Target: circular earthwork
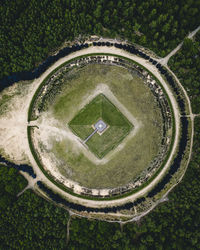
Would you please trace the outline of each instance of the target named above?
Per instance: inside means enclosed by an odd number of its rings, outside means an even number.
[[[34,96],[30,105],[28,117],[29,124],[28,129],[28,138],[31,151],[38,165],[47,178],[60,188],[72,195],[85,199],[102,200],[119,199],[138,192],[149,185],[169,163],[173,157],[174,147],[174,142],[177,137],[176,123],[178,118],[174,114],[177,108],[172,105],[172,96],[168,95],[169,91],[148,69],[134,61],[116,54],[99,53],[79,56],[67,61],[49,74],[45,80],[41,83]],[[133,125],[132,131],[113,149],[100,160],[88,149],[74,144],[81,144],[77,134],[70,130],[68,124],[78,112],[91,102],[99,94],[104,94],[123,114]],[[134,165],[142,167],[138,171],[134,169]],[[115,163],[122,159],[120,166]],[[127,163],[130,168],[125,168]],[[112,171],[108,167],[112,165]],[[124,160],[125,155],[128,161]],[[77,166],[77,162],[82,166]],[[77,124],[77,127],[83,125]],[[70,150],[66,147],[70,146]]]

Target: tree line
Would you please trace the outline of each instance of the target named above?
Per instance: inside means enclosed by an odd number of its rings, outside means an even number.
[[[2,1],[0,8],[0,65],[0,79],[15,72],[28,71],[32,70],[65,41],[69,41],[81,35],[94,34],[109,37],[120,37],[140,44],[154,50],[159,55],[163,56],[176,46],[190,31],[196,28],[196,20],[198,20],[200,9],[200,0],[181,0],[168,1],[152,0],[148,1],[130,0],[118,0],[114,1],[102,0],[95,1],[93,0],[73,1],[65,0],[45,0],[41,1],[33,0],[28,1],[24,0],[17,0],[15,1]]]
[[[36,195],[31,191],[27,191],[19,197],[16,196],[27,184],[24,178],[18,174],[17,169],[0,166],[0,249],[7,249],[144,249],[200,249],[200,205],[200,167],[200,117],[195,117],[195,132],[192,159],[183,180],[169,196],[169,202],[162,204],[138,223],[130,223],[122,227],[118,224],[84,219],[72,219],[70,225],[70,240],[67,246],[66,241],[66,234],[68,214],[64,209],[57,207]],[[200,0],[182,0],[166,1],[150,0],[146,1],[132,0],[125,1],[91,0],[87,1],[67,0],[45,0],[41,1],[33,0],[28,1],[22,0],[3,1],[0,6],[0,79],[15,72],[28,71],[32,70],[40,64],[43,60],[66,40],[72,40],[80,34],[95,34],[112,37],[121,37],[148,47],[163,56],[176,46],[185,36],[190,31],[196,28],[199,16]],[[199,50],[200,34],[199,32],[194,40],[185,39],[182,49],[169,61],[170,66],[177,75],[188,92],[192,102],[193,113],[200,113],[200,83],[199,79],[200,59]]]
[[[192,106],[193,113],[200,113],[200,82],[199,78],[200,66],[200,33],[199,31],[196,35],[194,40],[189,39],[185,39],[182,47],[180,51],[174,56],[170,59],[169,64],[170,68],[172,69],[179,79],[185,88],[190,98]]]
[[[129,223],[121,227],[116,223],[107,223],[107,222],[76,218],[71,220],[70,227],[70,242],[66,245],[66,233],[68,217],[68,213],[61,208],[57,207],[41,198],[31,191],[27,191],[18,198],[15,195],[24,188],[27,182],[22,177],[18,175],[15,169],[2,166],[0,168],[1,199],[0,204],[0,225],[0,245],[2,249],[21,249],[25,248],[38,249],[119,249],[184,249],[200,249],[200,235],[199,228],[200,220],[198,215],[200,211],[199,203],[200,191],[199,187],[200,183],[200,156],[200,117],[195,117],[195,127],[194,144],[192,158],[183,180],[169,196],[169,202],[160,205],[138,223]],[[4,205],[4,198],[9,201]],[[7,198],[11,195],[11,199]]]

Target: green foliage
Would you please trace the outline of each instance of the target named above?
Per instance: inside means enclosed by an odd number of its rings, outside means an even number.
[[[200,32],[198,32],[194,41],[190,39],[185,39],[183,45],[181,49],[175,56],[170,59],[169,64],[171,68],[175,73],[178,77],[188,93],[189,96],[192,104],[192,107],[193,113],[200,113],[200,82],[199,78],[200,66],[200,53],[199,49],[200,43]]]
[[[126,137],[131,130],[133,126],[121,112],[102,94],[99,94],[88,104],[70,121],[69,125],[73,132],[79,136],[83,141],[94,131],[91,126],[95,124],[99,119],[103,119],[104,122],[109,126],[105,132],[101,136],[97,133],[92,136],[86,143],[91,151],[98,157],[102,158],[109,152],[118,146],[121,141]]]
[[[68,247],[70,249],[108,249],[106,250],[115,249],[125,249],[121,247],[125,244],[125,237],[123,240],[123,234],[120,230],[119,224],[115,223],[109,223],[101,221],[90,221],[86,219],[82,218],[81,220],[79,219],[73,219],[70,226],[70,241]]]
[[[27,185],[27,181],[20,175],[16,169],[7,167],[5,166],[0,166],[0,209],[6,209],[7,206],[12,205],[12,204],[16,199],[16,195]]]
[[[24,0],[17,0],[15,1],[2,1],[0,8],[0,65],[0,79],[14,72],[31,70],[43,60],[66,40],[72,40],[80,34],[96,34],[114,37],[118,34],[122,37],[149,47],[162,56],[163,56],[173,48],[181,41],[188,32],[196,27],[199,16],[200,4],[200,0],[188,0],[182,1],[176,0],[172,1],[139,1],[133,0],[123,1],[119,0],[113,1],[99,0],[69,1],[51,0],[40,1],[32,0],[28,1]]]
[[[185,55],[190,56],[195,56],[198,52],[198,43],[194,43],[191,39],[187,38],[185,38],[184,41],[183,46],[182,48]]]
[[[65,210],[56,207],[50,203],[39,197],[30,191],[26,191],[22,196],[20,196],[16,202],[1,211],[0,216],[0,248],[3,249],[63,249],[66,245],[66,230],[67,226],[68,214]]]
[[[189,31],[195,29],[199,18],[200,0],[170,1],[137,1],[133,0],[125,1],[107,1],[103,0],[75,1],[44,0],[40,1],[32,0],[28,1],[22,0],[15,1],[2,1],[0,8],[0,78],[18,71],[31,70],[46,58],[49,53],[62,44],[65,39],[71,40],[80,34],[99,34],[114,37],[118,34],[134,42],[138,42],[152,49],[163,56],[178,44]],[[200,220],[200,188],[200,125],[200,119],[195,117],[195,136],[192,160],[182,182],[169,197],[171,201],[161,205],[145,218],[140,225],[133,223],[127,224],[121,232],[118,224],[95,221],[81,220],[76,219],[71,221],[69,249],[200,249],[200,234],[199,230]],[[0,165],[0,249],[66,249],[66,227],[68,215],[64,210],[56,207],[28,191],[16,200],[16,196],[26,185],[25,180],[12,169]],[[193,112],[200,113],[200,84],[199,80],[200,58],[199,51],[200,33],[198,33],[195,42],[186,39],[180,52],[170,60],[170,65],[178,76],[188,92],[192,102]]]
[[[28,182],[20,175],[16,169],[4,166],[0,166],[0,249],[63,249],[66,244],[66,226],[68,218],[68,213],[62,209],[55,206],[34,194],[32,191],[27,191],[17,198],[17,194],[24,189]]]
[[[70,240],[67,249],[170,249],[200,249],[200,236],[199,227],[200,221],[199,217],[200,209],[199,205],[200,201],[200,167],[199,169],[200,161],[200,119],[198,116],[195,120],[195,133],[192,159],[183,180],[169,196],[169,202],[162,204],[142,220],[139,224],[131,223],[123,226],[123,231],[121,231],[119,225],[115,223],[109,223],[98,221],[92,221],[85,219],[72,219],[70,226]],[[7,204],[6,208],[1,208],[0,219],[0,249],[66,249],[66,233],[68,214],[63,210],[52,205],[29,191],[26,192],[11,204]],[[18,178],[12,178],[15,171],[1,166],[1,183],[5,185],[10,182],[17,187],[12,181]],[[16,194],[19,190],[16,189]]]
[[[70,227],[70,238],[69,249],[169,249],[200,249],[200,234],[199,229],[200,221],[199,217],[200,211],[199,202],[200,204],[200,167],[199,169],[200,161],[200,125],[199,127],[200,118],[195,118],[195,136],[192,160],[190,164],[183,180],[169,196],[169,202],[162,204],[158,207],[150,214],[143,219],[139,224],[133,223],[129,223],[123,226],[123,231],[120,231],[119,225],[115,223],[109,223],[97,221],[90,221],[85,219],[73,220]]]
[[[196,117],[195,124],[195,136],[192,160],[187,171],[182,183],[176,187],[176,188],[169,196],[170,201],[165,204],[160,205],[153,213],[146,217],[139,228],[135,228],[135,226],[130,224],[125,227],[125,231],[127,232],[127,237],[131,239],[133,244],[135,237],[131,238],[133,234],[140,232],[137,238],[138,245],[142,242],[149,249],[199,249],[200,245],[200,236],[199,227],[200,221],[199,216],[200,210],[199,206],[200,198],[200,191],[199,187],[200,183],[200,168],[199,170],[200,160],[199,156],[200,148],[200,129],[199,125],[200,119]]]

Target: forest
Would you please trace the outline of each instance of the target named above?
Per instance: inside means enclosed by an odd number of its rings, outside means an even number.
[[[172,69],[179,79],[185,88],[186,89],[191,101],[192,107],[192,111],[197,114],[200,113],[200,82],[199,78],[200,66],[200,49],[199,51],[200,43],[200,32],[198,32],[195,37],[194,42],[190,39],[185,39],[183,45],[181,49],[175,56],[170,59],[169,64],[170,68]]]
[[[16,197],[19,191],[25,187],[26,181],[14,170],[9,169],[4,166],[0,167],[1,190],[0,211],[0,243],[1,249],[170,249],[200,249],[200,233],[199,229],[200,221],[200,216],[196,216],[200,213],[200,191],[199,187],[200,183],[200,125],[199,127],[200,119],[195,117],[195,138],[192,158],[187,171],[183,180],[169,196],[169,202],[161,204],[152,212],[137,223],[130,223],[120,226],[119,224],[73,217],[71,217],[69,225],[70,233],[69,241],[67,245],[67,224],[69,217],[68,212],[48,202],[31,191],[28,190],[20,196]]]
[[[161,56],[165,55],[175,47],[188,33],[196,28],[200,10],[200,0],[175,0],[171,1],[149,0],[142,1],[138,0],[118,0],[114,1],[108,0],[87,0],[82,1],[74,0],[32,0],[28,1],[24,0],[20,0],[12,1],[6,0],[1,2],[0,9],[0,66],[0,80],[12,73],[32,70],[44,60],[49,55],[54,53],[65,41],[69,41],[82,36],[95,34],[101,36],[122,38],[142,45],[151,49]]]
[[[19,174],[19,170],[11,164],[9,168],[2,164],[0,166],[0,249],[138,249],[142,250],[149,249],[200,249],[200,188],[200,117],[195,117],[195,132],[192,159],[183,180],[168,196],[169,201],[161,204],[148,215],[139,221],[122,225],[100,221],[80,218],[74,216],[70,217],[67,211],[45,200],[31,190],[27,190],[22,195],[17,195],[27,186],[27,181]],[[175,47],[187,34],[198,26],[200,7],[200,0],[181,0],[166,1],[150,0],[146,1],[132,0],[123,1],[93,0],[84,1],[72,0],[32,0],[28,1],[22,0],[10,1],[6,0],[1,2],[0,9],[0,80],[14,72],[32,71],[50,55],[54,54],[57,49],[61,47],[64,41],[68,41],[90,35],[96,34],[100,36],[121,38],[140,44],[153,50],[160,56],[164,56]],[[199,78],[200,66],[200,33],[198,33],[194,40],[185,39],[181,50],[169,60],[169,66],[174,71],[189,94],[192,104],[193,113],[200,114],[200,82]],[[69,225],[69,239],[66,231]]]

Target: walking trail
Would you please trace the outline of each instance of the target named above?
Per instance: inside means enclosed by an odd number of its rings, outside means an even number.
[[[169,59],[179,51],[183,44],[183,42],[182,42],[174,49],[166,56],[165,57],[158,60],[156,61],[158,61],[163,65],[167,66]],[[187,38],[192,39],[200,29],[200,26],[198,26],[194,31],[190,32],[188,36],[187,37]]]

